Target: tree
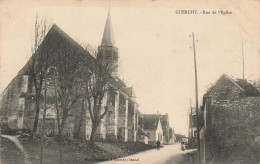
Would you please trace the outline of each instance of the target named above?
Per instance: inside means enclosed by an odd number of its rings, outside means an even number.
[[[63,162],[63,154],[62,139],[62,134],[60,124],[60,114],[58,106],[58,97],[57,93],[56,80],[56,69],[54,66],[53,73],[54,85],[55,101],[55,106],[57,114],[56,116],[57,120],[58,128],[59,140],[59,144],[60,160],[60,164],[64,163]]]
[[[260,91],[260,79],[253,81],[250,82],[258,89],[259,93]]]
[[[47,63],[49,59],[50,49],[49,50],[48,45],[46,42],[42,42],[45,37],[48,29],[47,24],[45,20],[39,22],[38,17],[39,16],[36,16],[36,20],[34,26],[35,26],[35,30],[34,43],[31,49],[32,55],[32,56],[28,63],[29,67],[29,75],[30,79],[33,83],[35,91],[35,115],[33,129],[31,135],[32,139],[33,138],[37,130],[39,117],[40,107],[40,102],[42,97],[41,93],[42,91],[42,87],[45,75],[48,65]]]
[[[111,96],[108,96],[109,93],[114,90],[112,85],[111,84],[113,80],[112,73],[117,67],[117,63],[116,65],[114,61],[117,60],[117,57],[112,55],[110,51],[100,52],[90,47],[92,46],[88,46],[87,49],[92,55],[96,57],[96,59],[91,68],[85,69],[85,74],[83,78],[85,83],[85,98],[87,103],[87,107],[89,112],[92,123],[92,129],[90,139],[93,143],[95,141],[96,131],[102,120],[111,106]],[[102,106],[105,96],[107,101],[103,111]]]
[[[80,78],[81,71],[80,68],[83,67],[83,61],[80,56],[80,53],[83,51],[75,44],[71,43],[71,41],[66,38],[63,39],[61,38],[60,48],[59,49],[56,53],[55,57],[54,66],[57,72],[56,81],[57,86],[56,87],[58,95],[61,111],[60,110],[62,117],[60,128],[62,134],[63,133],[65,126],[66,121],[69,116],[70,113],[73,106],[79,99],[81,95],[82,80]]]

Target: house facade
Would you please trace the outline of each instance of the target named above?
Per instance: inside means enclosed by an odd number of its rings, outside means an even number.
[[[143,129],[148,136],[148,144],[152,145],[156,145],[156,142],[159,140],[162,145],[163,143],[163,130],[161,122],[161,118],[160,114],[144,114],[143,117],[144,127]]]

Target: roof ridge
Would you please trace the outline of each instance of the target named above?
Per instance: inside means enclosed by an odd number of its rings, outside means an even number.
[[[229,80],[240,89],[244,91],[244,89],[237,84],[232,78],[227,75],[228,74],[223,73],[212,86],[206,93],[207,94],[213,89],[220,80],[221,79],[223,78],[221,77],[225,77]]]

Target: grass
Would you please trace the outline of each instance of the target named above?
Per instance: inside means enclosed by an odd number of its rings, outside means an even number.
[[[104,161],[126,156],[137,153],[143,151],[155,148],[155,147],[147,145],[137,142],[127,142],[115,141],[111,142],[105,141],[101,142],[97,142],[93,145],[90,141],[82,140],[75,140],[65,139],[63,146],[63,164],[71,164],[69,163],[77,164],[83,164],[94,163],[100,161]],[[7,164],[16,163],[24,163],[24,157],[23,152],[20,151],[13,142],[0,136],[1,150],[1,163]],[[33,141],[29,140],[29,136],[25,135],[21,135],[18,139],[19,139],[25,150],[29,154],[29,159],[32,164],[39,163],[40,155],[40,140],[41,139],[37,138]],[[59,163],[59,152],[58,137],[53,137],[51,138],[46,138],[46,142],[44,146],[44,163],[47,164]]]
[[[5,164],[12,164],[19,163],[19,164],[23,163],[24,159],[24,155],[23,152],[20,151],[13,142],[6,138],[2,137],[0,137],[0,159],[1,159],[0,163]]]

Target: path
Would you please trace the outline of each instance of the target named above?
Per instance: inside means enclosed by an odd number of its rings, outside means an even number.
[[[196,151],[196,149],[181,151],[181,146],[178,142],[177,144],[171,145],[166,145],[159,151],[155,150],[157,149],[150,150],[132,155],[130,156],[119,158],[112,161],[104,162],[99,163],[102,164],[120,163],[141,164],[149,163],[150,164],[173,164],[177,163],[182,160],[184,154],[190,153],[194,151]]]
[[[15,143],[15,144],[24,154],[24,163],[27,164],[31,164],[29,160],[29,156],[26,151],[25,151],[23,147],[17,138],[19,135],[15,136],[5,135],[1,135],[0,133],[0,136],[8,139]]]

